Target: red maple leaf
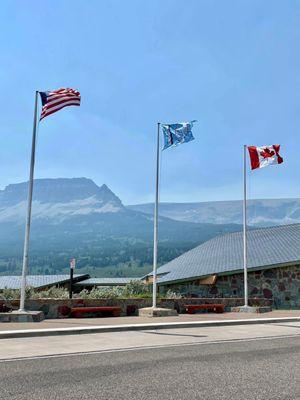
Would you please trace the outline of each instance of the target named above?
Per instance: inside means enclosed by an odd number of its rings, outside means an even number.
[[[275,151],[271,150],[269,149],[271,148],[264,148],[263,151],[260,152],[260,154],[263,158],[267,159],[265,158],[270,158],[274,156],[275,155]]]

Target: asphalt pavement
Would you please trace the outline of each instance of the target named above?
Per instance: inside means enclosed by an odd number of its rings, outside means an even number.
[[[121,341],[123,333],[110,334],[115,336],[110,347],[102,346],[109,336],[104,339],[103,334],[65,337],[69,344],[69,353],[73,348],[73,353],[36,355],[32,349],[31,357],[6,359],[2,357],[0,364],[1,387],[0,400],[46,400],[92,399],[183,400],[187,399],[220,400],[296,400],[300,399],[300,324],[273,325],[273,334],[270,326],[245,326],[236,331],[232,327],[199,329],[163,330],[143,332],[129,332],[123,338],[123,346],[116,346],[117,340]],[[20,345],[36,348],[44,346],[46,342],[40,342],[41,339],[48,340],[52,338],[37,338],[33,339],[9,339],[1,341],[1,346]],[[94,351],[75,353],[81,351],[76,340],[94,337]],[[134,347],[134,340],[137,346],[144,341],[144,346]],[[127,347],[131,339],[131,347]]]

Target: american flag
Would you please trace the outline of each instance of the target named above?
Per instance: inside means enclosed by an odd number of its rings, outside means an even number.
[[[42,105],[42,110],[41,114],[40,119],[41,120],[46,117],[67,106],[80,106],[80,102],[81,98],[79,91],[69,88],[60,88],[60,89],[52,91],[43,92],[39,92],[41,97]]]

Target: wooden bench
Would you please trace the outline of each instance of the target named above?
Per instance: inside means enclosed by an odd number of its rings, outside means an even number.
[[[84,316],[86,314],[92,314],[90,313],[101,314],[102,317],[103,315],[104,314],[111,314],[115,317],[121,316],[120,315],[121,311],[121,307],[115,306],[103,306],[99,307],[75,307],[71,308],[71,316],[75,318],[79,318]]]
[[[3,303],[0,303],[0,312],[8,312],[12,311],[12,308],[5,305],[7,304]]]
[[[202,310],[218,313],[223,313],[225,309],[225,308],[224,304],[189,304],[191,305],[186,305],[184,306],[187,313],[189,314],[193,314],[198,310]]]

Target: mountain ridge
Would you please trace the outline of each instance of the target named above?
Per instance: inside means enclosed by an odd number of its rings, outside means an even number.
[[[140,276],[150,271],[153,255],[153,203],[129,206],[124,205],[106,184],[99,186],[89,178],[55,178],[53,179],[37,179],[34,184],[31,233],[30,242],[30,265],[29,269],[31,273],[64,273],[68,271],[69,259],[74,257],[78,260],[77,267],[81,272],[99,276],[110,274],[110,276]],[[188,250],[218,235],[241,230],[242,212],[242,201],[232,201],[180,203],[159,203],[159,244],[158,261],[160,265],[167,262]],[[28,181],[17,184],[13,184],[0,191],[0,274],[19,274],[21,269],[27,199]],[[290,223],[300,222],[300,199],[261,199],[248,201],[248,225],[259,226],[267,226]]]
[[[229,201],[198,202],[184,203],[179,203],[163,202],[159,204],[159,214],[172,219],[180,221],[199,223],[226,224],[226,223],[241,224],[243,212],[242,209],[242,200],[233,200]],[[249,225],[258,226],[269,226],[296,223],[300,222],[300,198],[283,198],[281,199],[252,199],[247,201],[247,215]],[[143,203],[145,204],[128,205],[127,208],[134,210],[152,214],[154,207],[153,203]]]
[[[150,270],[153,256],[153,216],[143,212],[127,209],[121,201],[106,185],[98,186],[91,180],[85,178],[36,180],[34,186],[30,242],[29,269],[31,273],[58,273],[67,272],[70,258],[74,257],[78,260],[77,267],[80,271],[98,276],[109,269],[113,275],[126,273],[130,276],[145,274]],[[9,186],[0,192],[0,274],[20,273],[22,263],[28,182]],[[159,220],[159,264],[164,263],[197,245],[217,235],[240,230],[242,226],[231,224],[198,224],[182,221],[177,221],[160,215]]]
[[[33,220],[53,220],[57,223],[69,218],[94,214],[116,213],[132,211],[152,216],[154,211],[153,203],[138,204],[125,206],[120,199],[106,184],[99,186],[91,179],[83,178],[56,178],[36,179],[34,183],[33,200]],[[221,224],[242,224],[242,200],[219,201],[178,203],[168,202],[160,202],[159,207],[159,215],[176,221],[196,223]],[[300,198],[280,198],[278,199],[260,199],[248,200],[247,204],[248,224],[255,226],[268,226],[295,223],[300,223]],[[27,199],[28,181],[15,184],[10,184],[0,191],[0,222],[10,222],[23,224],[25,218]]]
[[[106,184],[99,186],[92,180],[87,178],[81,177],[83,178],[51,178],[35,179],[34,181],[33,200],[38,200],[42,202],[62,202],[90,197],[93,195],[108,199],[112,199],[120,205],[122,205],[121,200],[110,190]],[[0,190],[0,204],[14,204],[21,201],[26,201],[28,192],[28,181],[19,183],[7,185],[3,190]]]
[[[94,183],[91,179],[83,178],[58,178],[50,179],[46,179],[38,179],[34,181],[32,215],[33,219],[41,219],[58,218],[61,220],[76,215],[86,215],[92,213],[119,212],[126,210],[120,199],[110,190],[106,184],[99,186]],[[27,200],[28,182],[8,185],[4,190],[0,191],[0,222],[9,221],[22,223],[22,218],[25,218]]]

